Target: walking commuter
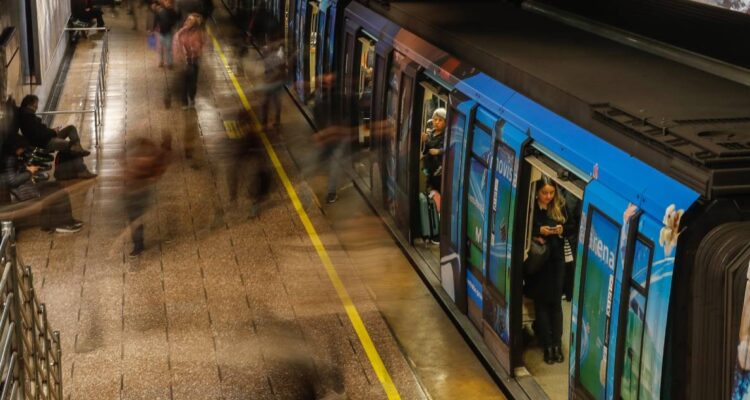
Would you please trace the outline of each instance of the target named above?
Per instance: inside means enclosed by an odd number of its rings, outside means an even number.
[[[563,227],[567,219],[564,199],[557,185],[551,178],[543,175],[541,179],[536,181],[533,220],[532,240],[546,246],[548,256],[546,261],[537,272],[525,279],[526,289],[534,301],[536,320],[534,326],[535,334],[544,350],[544,361],[548,364],[563,362],[564,358],[561,347],[562,341],[562,311],[561,298],[563,291],[564,257],[564,236],[568,234]]]
[[[183,90],[183,109],[194,108],[197,85],[200,58],[202,54],[206,39],[204,30],[202,24],[203,19],[200,14],[195,13],[191,13],[186,19],[182,27],[175,36],[174,45],[174,53],[180,59],[184,60],[185,64],[185,68],[183,76],[184,85]]]
[[[124,158],[125,176],[125,192],[123,197],[129,224],[126,230],[130,230],[133,247],[129,257],[137,257],[145,248],[145,239],[144,226],[152,200],[155,184],[164,173],[168,165],[171,152],[171,135],[165,135],[161,147],[148,138],[140,137],[128,142]]]
[[[179,16],[177,12],[174,8],[173,0],[163,0],[162,4],[157,9],[155,13],[154,25],[153,30],[159,34],[160,43],[159,44],[159,67],[166,66],[170,70],[173,65],[173,41],[174,31],[179,21]]]
[[[265,46],[263,50],[264,74],[265,83],[264,88],[264,96],[262,108],[262,122],[266,129],[274,129],[279,127],[281,123],[281,98],[285,82],[287,78],[287,65],[285,56],[283,43],[278,41]],[[274,117],[272,123],[270,115],[272,107],[274,112]]]
[[[225,170],[230,201],[231,205],[236,205],[243,175],[247,177],[247,188],[246,195],[250,202],[249,217],[257,217],[260,212],[260,205],[269,195],[272,176],[270,163],[267,158],[262,142],[257,132],[253,131],[249,122],[249,117],[243,111],[238,119],[241,127],[248,127],[238,132],[239,137],[226,139],[227,147],[225,154]]]
[[[315,135],[315,141],[324,147],[319,155],[319,162],[329,162],[329,169],[326,202],[332,203],[338,200],[337,192],[342,170],[340,162],[346,155],[351,145],[352,129],[347,119],[342,118],[337,109],[335,101],[340,99],[341,94],[336,81],[336,77],[332,72],[320,77],[322,94],[313,109],[313,115],[318,131]]]

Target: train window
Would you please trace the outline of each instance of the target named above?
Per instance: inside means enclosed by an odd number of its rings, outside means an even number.
[[[652,248],[640,239],[636,241],[630,280],[630,287],[628,295],[627,313],[622,362],[622,372],[620,394],[620,398],[624,400],[639,399],[639,393],[646,389],[640,387],[642,343],[645,329],[646,302],[648,295],[648,281],[649,271],[652,259]],[[648,398],[642,392],[640,398]]]
[[[383,141],[384,148],[386,155],[385,159],[386,181],[385,190],[386,188],[385,199],[386,205],[390,213],[395,216],[396,175],[397,155],[397,145],[396,136],[398,128],[399,112],[399,107],[400,103],[399,98],[401,75],[401,70],[400,66],[405,57],[397,51],[393,51],[391,67],[388,77],[388,86],[386,96],[386,103],[385,118],[386,124]]]
[[[309,82],[311,93],[315,91],[316,86],[317,44],[318,40],[317,36],[318,22],[318,15],[319,11],[317,2],[310,2],[310,11],[309,40]]]

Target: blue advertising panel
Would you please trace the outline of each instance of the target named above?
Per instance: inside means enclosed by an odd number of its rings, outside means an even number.
[[[580,352],[578,359],[580,370],[580,383],[594,399],[603,399],[605,395],[605,381],[607,369],[607,358],[609,343],[609,318],[602,318],[610,314],[611,298],[620,232],[620,227],[598,211],[592,210],[590,215],[591,221],[586,246],[584,271],[585,279],[583,285],[583,300],[581,312],[582,322]]]
[[[482,284],[474,274],[470,270],[467,273],[467,289],[469,301],[475,303],[479,309],[483,309],[483,301]]]
[[[468,257],[468,262],[480,271],[483,276],[485,273],[485,248],[485,221],[487,220],[486,205],[486,200],[489,189],[487,168],[473,157],[470,162],[468,196],[467,215],[466,236],[469,242]]]
[[[490,234],[489,282],[497,290],[504,302],[500,303],[503,310],[499,310],[500,315],[507,317],[508,313],[507,306],[510,299],[510,287],[509,276],[511,239],[514,216],[510,211],[512,199],[515,195],[514,182],[515,167],[516,161],[515,152],[503,144],[498,146],[495,158],[494,189],[492,199],[492,225]],[[508,321],[502,321],[495,329],[502,340],[509,343]]]
[[[450,235],[451,241],[455,247],[458,247],[460,239],[461,215],[461,200],[462,196],[464,163],[463,148],[465,141],[465,131],[466,117],[463,113],[453,112],[450,130],[450,138],[448,151],[446,156],[452,160],[453,170],[450,172],[452,176],[451,197],[451,221],[453,221],[450,231]]]

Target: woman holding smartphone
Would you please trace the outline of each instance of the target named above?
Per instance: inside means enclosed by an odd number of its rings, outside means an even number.
[[[543,175],[541,179],[535,182],[536,188],[534,206],[532,240],[546,245],[549,257],[544,265],[533,275],[527,278],[528,283],[531,287],[529,292],[535,303],[535,309],[536,319],[534,328],[535,334],[544,350],[544,361],[548,364],[564,362],[561,346],[562,326],[562,311],[561,300],[563,289],[564,263],[564,246],[563,237],[565,233],[563,226],[566,221],[565,201],[558,189],[557,184],[547,176]]]

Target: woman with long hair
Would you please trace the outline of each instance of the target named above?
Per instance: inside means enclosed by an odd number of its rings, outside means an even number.
[[[561,347],[562,325],[562,312],[561,299],[563,291],[564,259],[564,226],[567,219],[564,199],[556,183],[547,176],[543,175],[540,180],[536,181],[532,231],[532,240],[546,246],[548,257],[543,266],[534,274],[525,279],[530,287],[529,293],[534,300],[536,320],[534,326],[535,334],[544,350],[544,361],[549,364],[557,362],[563,362],[564,358]]]
[[[198,69],[200,59],[206,39],[203,27],[203,17],[197,13],[192,13],[187,16],[182,28],[175,34],[174,47],[174,52],[176,57],[185,61],[184,81],[183,92],[183,109],[194,108],[195,98],[197,91]]]

